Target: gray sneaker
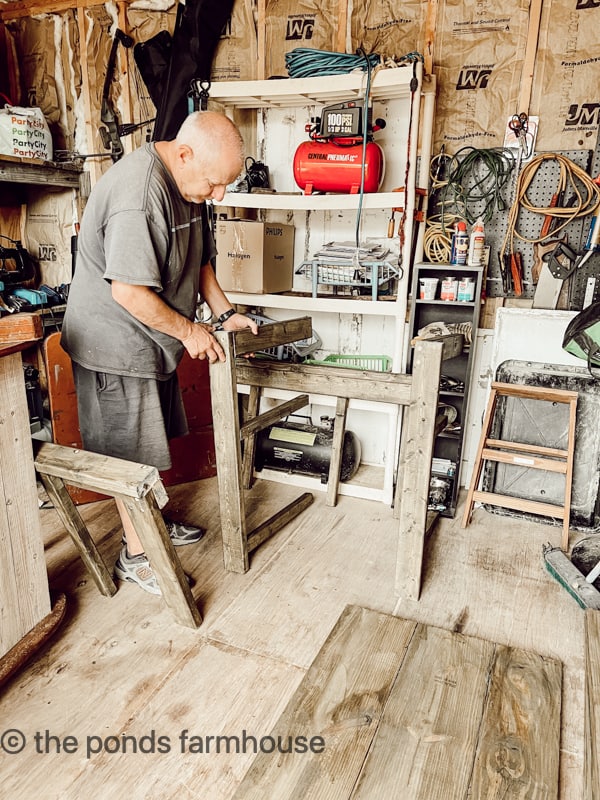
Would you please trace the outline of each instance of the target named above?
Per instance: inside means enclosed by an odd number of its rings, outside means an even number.
[[[115,564],[114,571],[115,575],[119,580],[131,582],[135,583],[149,593],[160,596],[162,594],[153,570],[145,553],[130,557],[127,553],[126,545],[123,546]],[[184,573],[187,582],[191,586],[193,581],[190,575]]]
[[[128,557],[126,547],[123,546],[114,567],[115,576],[122,581],[127,581],[135,583],[147,592],[156,595],[161,595],[161,591],[159,587],[154,573],[145,554],[144,553],[132,557]]]
[[[165,523],[172,542],[174,546],[181,546],[196,543],[202,539],[207,531],[203,528],[178,522],[165,518]]]
[[[188,525],[165,518],[164,521],[173,545],[176,547],[196,543],[202,539],[206,533],[206,529],[196,526]],[[126,545],[126,540],[124,535],[122,535],[122,545]]]

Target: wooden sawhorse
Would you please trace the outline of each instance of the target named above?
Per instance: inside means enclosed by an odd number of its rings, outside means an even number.
[[[50,443],[43,443],[38,450],[35,467],[55,508],[101,593],[106,596],[112,596],[118,591],[115,583],[66,488],[65,483],[120,499],[128,512],[157,578],[164,600],[178,623],[189,628],[198,628],[202,620],[160,511],[168,499],[157,469],[151,466]]]
[[[246,359],[238,357],[266,348],[311,337],[312,328],[310,317],[260,326],[257,337],[248,331],[229,332],[217,331],[216,335],[226,354],[226,361],[212,364],[210,371],[225,569],[241,573],[249,570],[249,553],[313,502],[312,494],[304,494],[249,534],[246,527],[244,488],[249,486],[249,474],[252,469],[252,437],[261,429],[307,404],[309,393],[337,397],[332,454],[326,503],[335,506],[340,471],[346,412],[349,400],[356,399],[395,404],[405,407],[395,499],[396,513],[399,519],[399,533],[396,589],[399,594],[419,599],[424,541],[427,528],[427,510],[434,437],[436,432],[438,393],[442,359],[457,342],[421,341],[416,343],[413,374],[409,375]],[[265,388],[302,392],[299,396],[264,414],[258,415],[260,391]],[[239,426],[237,384],[250,385],[249,421]],[[246,460],[242,461],[240,441],[244,437]]]

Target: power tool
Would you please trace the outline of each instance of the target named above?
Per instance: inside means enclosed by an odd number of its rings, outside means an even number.
[[[295,153],[293,164],[294,179],[306,195],[316,192],[358,193],[361,188],[368,193],[377,191],[383,179],[385,167],[384,153],[380,146],[372,141],[373,133],[384,128],[386,124],[383,119],[376,119],[372,125],[370,108],[367,121],[363,120],[364,113],[362,105],[355,101],[347,101],[328,106],[323,109],[320,117],[312,118],[306,129],[311,141],[301,143]]]

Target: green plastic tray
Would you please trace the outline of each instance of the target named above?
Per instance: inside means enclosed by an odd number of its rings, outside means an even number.
[[[312,360],[308,359],[303,362],[306,364],[324,366],[334,366],[351,369],[362,370],[369,370],[383,372],[387,372],[391,371],[392,360],[388,356],[382,355],[352,355],[330,354],[323,360]]]

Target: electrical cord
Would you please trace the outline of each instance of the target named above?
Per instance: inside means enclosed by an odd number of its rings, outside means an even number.
[[[455,223],[464,219],[464,215],[459,215],[447,213],[436,215],[428,216],[427,223],[424,234],[423,247],[428,261],[435,263],[450,263],[452,233]]]
[[[584,170],[567,157],[557,153],[543,153],[534,157],[522,169],[517,180],[515,199],[509,211],[507,230],[500,253],[514,252],[514,237],[529,243],[538,243],[550,237],[555,238],[559,232],[577,218],[588,216],[596,211],[600,205],[600,188]],[[559,167],[559,175],[556,196],[563,198],[569,196],[564,205],[537,207],[529,200],[527,193],[540,167],[547,161],[555,161]],[[544,217],[552,217],[553,221],[558,221],[557,225],[550,225],[548,231],[539,237],[528,238],[517,230],[518,219],[521,208]]]
[[[362,209],[364,194],[364,187],[365,179],[368,117],[368,106],[371,87],[372,68],[371,63],[364,50],[360,47],[360,52],[366,63],[367,79],[363,102],[363,132],[361,173],[360,190],[357,211],[355,229],[356,259],[358,263],[358,255],[360,247],[360,231],[362,216]]]
[[[445,183],[440,184],[440,201],[441,213],[460,213],[472,225],[480,216],[485,223],[490,221],[496,211],[506,210],[506,204],[502,196],[502,192],[515,166],[514,153],[509,149],[500,148],[482,149],[464,147],[457,152],[446,165],[447,177]]]
[[[285,62],[288,73],[291,78],[315,77],[319,76],[345,74],[356,70],[365,71],[365,58],[372,70],[381,64],[380,56],[375,53],[368,56],[362,50],[360,55],[342,53],[308,48],[296,48],[285,54]]]

